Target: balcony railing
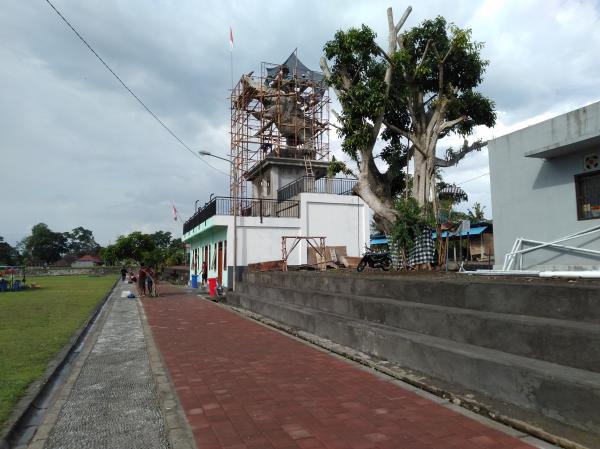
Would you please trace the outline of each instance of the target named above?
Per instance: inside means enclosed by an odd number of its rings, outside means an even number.
[[[262,222],[262,217],[280,217],[299,218],[299,214],[300,210],[298,201],[279,201],[272,199],[246,198],[240,198],[238,201],[238,216],[247,216],[260,217]],[[234,199],[231,197],[215,197],[210,202],[200,209],[189,219],[183,224],[183,233],[185,234],[215,215],[233,215],[234,211]]]
[[[295,180],[281,188],[277,192],[277,201],[285,201],[296,196],[301,193],[305,192],[312,193],[326,193],[340,195],[351,195],[353,187],[357,184],[357,180],[353,178],[322,178],[316,179],[313,177],[305,176]]]

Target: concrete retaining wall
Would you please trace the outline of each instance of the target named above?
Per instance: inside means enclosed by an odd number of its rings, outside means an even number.
[[[74,275],[97,275],[120,274],[121,267],[111,266],[105,267],[82,267],[78,268],[68,267],[25,267],[25,276],[51,276]]]
[[[534,285],[500,282],[435,281],[420,279],[309,273],[248,273],[235,294],[228,294],[227,301],[286,324],[324,337],[336,342],[424,373],[528,410],[532,410],[582,430],[600,434],[600,339],[600,294],[597,285],[579,286],[550,284]]]

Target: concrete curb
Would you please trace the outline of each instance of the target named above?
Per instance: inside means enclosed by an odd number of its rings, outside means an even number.
[[[278,330],[342,357],[353,361],[410,385],[416,388],[441,398],[446,402],[462,408],[472,413],[491,420],[566,449],[592,449],[548,432],[542,429],[517,419],[504,415],[473,399],[446,391],[422,381],[422,376],[415,375],[389,362],[384,363],[375,361],[366,355],[350,348],[333,342],[310,333],[299,330],[250,311],[221,302],[220,306],[225,307],[241,315]]]
[[[17,404],[9,419],[0,433],[0,449],[9,449],[13,447],[13,442],[18,434],[25,430],[24,424],[39,408],[34,404],[47,394],[54,381],[68,361],[75,348],[84,340],[90,327],[97,317],[118,284],[118,278],[114,283],[109,291],[99,303],[84,323],[73,335],[67,344],[63,347],[49,364],[42,378],[35,381],[29,386],[25,395]]]
[[[172,449],[197,449],[194,436],[178,397],[173,383],[152,334],[141,299],[137,298],[137,304],[147,349],[149,358],[150,368],[156,384],[162,411],[165,418],[165,428],[170,445]]]

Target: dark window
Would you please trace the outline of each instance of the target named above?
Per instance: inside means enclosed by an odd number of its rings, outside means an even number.
[[[584,174],[576,175],[575,179],[577,202],[578,220],[596,219],[600,218],[600,171],[595,171],[593,172]]]

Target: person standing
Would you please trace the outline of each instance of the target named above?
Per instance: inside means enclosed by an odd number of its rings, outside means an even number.
[[[146,278],[147,282],[147,291],[149,296],[153,296],[154,294],[155,278],[155,274],[154,270],[150,267],[146,267],[145,271],[147,276]]]
[[[126,277],[127,273],[127,271],[125,267],[123,267],[120,271],[122,282],[125,282]]]
[[[147,278],[146,272],[144,269],[144,267],[140,267],[140,269],[138,273],[137,283],[138,289],[138,297],[142,297],[146,295],[146,276]]]
[[[204,262],[202,262],[201,272],[202,274],[202,284],[203,286],[206,285],[207,281],[207,264],[205,260]]]

